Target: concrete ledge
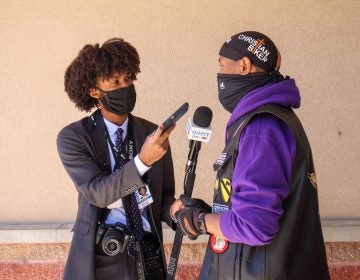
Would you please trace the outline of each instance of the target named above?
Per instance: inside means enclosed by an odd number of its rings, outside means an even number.
[[[12,223],[0,223],[0,243],[66,243],[71,241],[72,234],[71,229],[73,225],[73,222],[51,222],[47,223],[31,222],[16,222]],[[325,218],[321,220],[325,242],[355,242],[360,241],[360,218]],[[163,224],[164,243],[171,243],[174,238],[174,233],[167,225]],[[207,242],[207,236],[201,236],[195,241],[190,241],[186,236],[183,240],[184,243],[202,243]]]
[[[73,225],[73,222],[68,222],[60,223],[62,222],[46,223],[24,222],[19,222],[15,223],[0,223],[0,243],[63,243],[70,242],[72,237],[71,229]]]
[[[327,218],[329,219],[322,219],[322,226],[324,238],[326,242],[353,242],[360,241],[360,218],[331,218],[333,219]]]

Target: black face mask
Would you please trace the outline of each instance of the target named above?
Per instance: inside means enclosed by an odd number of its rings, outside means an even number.
[[[248,93],[270,82],[276,82],[280,81],[284,79],[282,75],[278,72],[260,72],[256,73],[252,73],[247,75],[231,74],[217,74],[218,88],[218,97],[220,102],[223,106],[228,112],[232,113],[234,109],[242,97],[243,97]]]
[[[130,85],[130,86],[109,91],[105,91],[98,88],[101,93],[100,100],[104,107],[109,111],[118,115],[124,115],[130,113],[134,108],[136,101],[136,93],[134,85]]]

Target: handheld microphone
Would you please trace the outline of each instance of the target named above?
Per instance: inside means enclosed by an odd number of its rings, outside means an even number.
[[[212,130],[210,125],[212,118],[212,112],[210,108],[203,106],[197,108],[194,114],[194,118],[189,117],[186,127],[186,131],[188,139],[198,141],[205,142],[209,142],[211,137]]]
[[[188,160],[186,165],[185,174],[184,190],[184,194],[191,197],[192,193],[193,183],[194,183],[191,178],[195,179],[195,171],[197,160],[198,154],[200,150],[202,142],[209,142],[211,135],[211,129],[210,125],[212,118],[212,113],[211,109],[205,106],[201,106],[196,109],[193,118],[189,118],[186,129],[188,138],[190,139],[189,145],[189,149]],[[194,176],[189,177],[188,175],[194,173]],[[190,182],[187,181],[190,180]]]
[[[200,151],[202,141],[203,142],[209,142],[211,134],[211,129],[210,125],[212,118],[212,112],[210,108],[203,106],[196,108],[193,118],[189,118],[186,128],[187,135],[190,140],[189,145],[189,150],[188,159],[185,170],[184,187],[184,194],[189,197],[191,197],[193,189],[196,174],[195,173],[196,165],[199,151]],[[183,235],[181,231],[180,227],[177,227],[173,244],[171,255],[169,261],[169,265],[167,271],[167,275],[166,280],[173,280],[175,277],[182,241]]]

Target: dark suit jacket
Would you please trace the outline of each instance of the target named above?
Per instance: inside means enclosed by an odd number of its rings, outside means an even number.
[[[111,167],[108,148],[106,140],[104,123],[100,111],[96,111],[93,115],[71,124],[61,130],[57,139],[57,146],[60,157],[65,169],[74,183],[78,193],[78,210],[76,219],[73,229],[73,237],[63,276],[64,279],[79,280],[95,280],[95,238],[97,223],[101,216],[103,208],[144,185],[144,180],[139,175],[133,160],[129,161],[124,167],[111,173]],[[162,244],[162,230],[161,221],[165,221],[170,226],[175,228],[170,216],[170,207],[174,200],[175,193],[173,167],[170,148],[165,156],[153,165],[146,175],[150,190],[154,201],[149,207],[149,221],[161,244]],[[129,115],[133,119],[135,143],[139,152],[147,136],[153,132],[157,126],[143,119]]]

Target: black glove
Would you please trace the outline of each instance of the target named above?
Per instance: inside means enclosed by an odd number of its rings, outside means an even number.
[[[196,199],[190,198],[184,195],[181,195],[180,198],[185,207],[179,211],[175,214],[177,221],[177,223],[184,235],[188,236],[190,240],[195,240],[199,235],[207,233],[205,224],[204,220],[204,216],[209,213],[211,213],[211,207],[207,203],[200,199]]]

